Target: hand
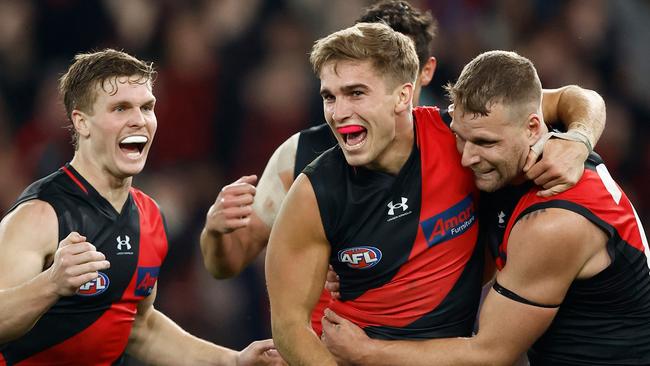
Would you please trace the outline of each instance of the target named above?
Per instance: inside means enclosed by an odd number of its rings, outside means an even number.
[[[364,353],[369,352],[369,347],[371,347],[371,340],[361,328],[344,318],[340,316],[328,308],[324,310],[324,315],[322,319],[322,330],[321,340],[336,359],[338,365],[356,365],[363,364]]]
[[[326,278],[325,289],[330,292],[330,295],[335,299],[340,299],[340,278],[336,273],[331,265],[329,265],[327,274]]]
[[[547,140],[543,149],[542,159],[537,162],[539,155],[536,150],[531,148],[524,167],[524,171],[528,179],[533,180],[536,184],[544,189],[536,194],[541,197],[549,197],[567,190],[572,187],[578,182],[582,175],[584,170],[584,163],[588,156],[588,151],[583,143],[574,141],[554,138]]]
[[[268,340],[256,341],[252,343],[242,351],[237,354],[236,366],[273,365],[271,366],[279,365],[288,365],[282,358],[277,350],[276,350],[272,339],[266,339]]]
[[[257,181],[257,175],[242,176],[236,181],[222,188],[215,202],[210,208],[207,214],[206,223],[206,230],[210,232],[218,232],[224,234],[229,233],[240,228],[246,227],[250,222],[250,216],[253,211],[252,205],[256,191],[255,185]]]
[[[71,232],[68,236],[59,243],[59,246],[55,253],[52,265],[46,271],[49,275],[51,282],[56,285],[56,293],[60,296],[69,296],[74,295],[81,286],[97,278],[99,270],[104,270],[109,268],[110,264],[105,258],[104,254],[96,250],[95,246],[87,242],[85,237],[76,232]]]

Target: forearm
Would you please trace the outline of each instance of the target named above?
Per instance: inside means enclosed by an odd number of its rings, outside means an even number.
[[[127,349],[128,353],[146,364],[165,365],[236,365],[237,351],[218,346],[193,336],[185,331],[163,314],[153,309],[151,315],[143,323],[134,325]]]
[[[56,286],[47,279],[47,273],[42,273],[24,284],[12,288],[0,290],[0,344],[16,339],[28,332],[40,318],[59,298],[56,292]]]
[[[558,120],[562,122],[568,130],[576,131],[585,135],[589,140],[592,147],[596,145],[605,127],[606,113],[605,103],[601,96],[594,91],[581,88],[577,86],[568,86],[563,88],[558,101],[557,110],[557,114]]]
[[[358,365],[387,366],[395,365],[414,366],[426,366],[430,365],[443,366],[503,365],[512,364],[515,360],[510,361],[507,356],[496,352],[488,352],[486,347],[477,344],[474,338],[449,338],[420,341],[393,341],[371,340],[368,347],[363,348]]]
[[[233,277],[241,272],[248,262],[246,252],[243,248],[241,243],[236,240],[235,233],[223,234],[214,231],[210,232],[204,228],[201,234],[200,242],[205,268],[216,278],[221,279]]]
[[[331,365],[335,366],[336,362],[331,354],[318,338],[316,334],[311,328],[309,321],[300,322],[282,319],[278,319],[274,316],[272,320],[273,339],[278,350],[284,359],[291,365]]]

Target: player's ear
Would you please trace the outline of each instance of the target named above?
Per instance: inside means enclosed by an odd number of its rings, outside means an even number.
[[[430,57],[425,63],[419,76],[420,85],[423,87],[428,85],[431,81],[433,77],[437,65],[437,61],[435,57]]]
[[[414,94],[414,85],[411,83],[407,83],[402,85],[398,93],[398,98],[397,103],[395,107],[395,113],[398,114],[408,110],[410,106],[411,107]]]
[[[88,115],[80,110],[74,109],[71,114],[71,119],[73,126],[75,130],[79,135],[79,136],[88,137],[90,133]]]
[[[537,113],[531,113],[528,117],[527,125],[528,137],[529,142],[531,146],[535,144],[541,137],[546,131],[542,127],[544,122]]]

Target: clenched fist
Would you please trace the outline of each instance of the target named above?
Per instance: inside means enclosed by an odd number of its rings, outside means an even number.
[[[106,259],[103,253],[97,251],[94,245],[86,241],[85,237],[76,232],[71,232],[68,236],[59,243],[59,246],[54,255],[53,263],[47,271],[49,274],[51,282],[56,285],[56,293],[60,296],[71,296],[84,284],[97,278],[99,270],[104,270],[110,267],[110,263]]]
[[[250,216],[253,211],[252,205],[256,191],[255,185],[257,181],[257,175],[242,176],[236,181],[222,188],[215,202],[210,208],[207,214],[206,223],[206,230],[214,232],[218,232],[223,234],[228,233],[240,228],[246,227],[250,221]]]

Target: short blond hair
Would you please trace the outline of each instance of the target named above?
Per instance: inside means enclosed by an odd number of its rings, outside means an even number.
[[[310,61],[316,75],[320,75],[325,64],[331,61],[340,61],[344,60],[357,61],[371,61],[373,66],[379,75],[387,75],[396,83],[415,83],[419,67],[418,57],[412,39],[394,30],[384,23],[359,23],[351,27],[338,31],[318,40],[313,47],[310,56]]]

